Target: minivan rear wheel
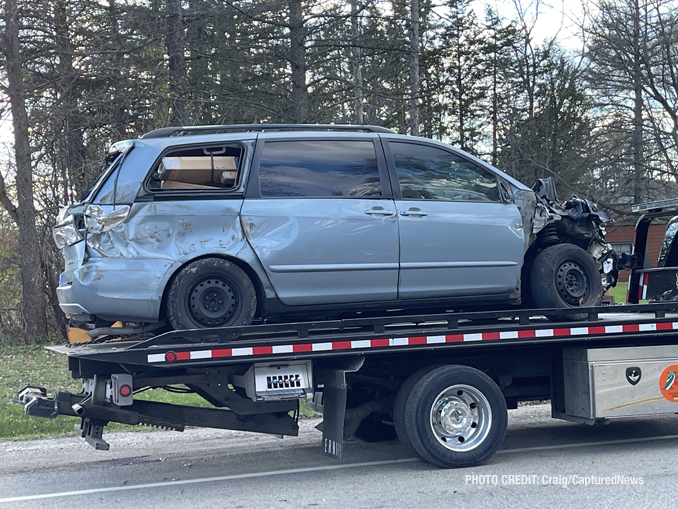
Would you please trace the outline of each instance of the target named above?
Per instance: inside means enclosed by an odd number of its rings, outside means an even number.
[[[174,329],[190,329],[247,325],[251,323],[257,306],[255,289],[247,274],[239,267],[233,263],[220,258],[204,258],[193,262],[181,269],[171,283],[167,296],[166,308],[167,318]]]

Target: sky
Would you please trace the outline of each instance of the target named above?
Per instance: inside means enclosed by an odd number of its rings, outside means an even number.
[[[496,11],[509,20],[516,18],[516,4],[522,6],[527,15],[527,19],[534,20],[536,10],[534,6],[538,6],[538,14],[534,23],[533,36],[537,42],[541,41],[556,34],[561,45],[567,49],[575,50],[580,49],[581,42],[577,35],[577,24],[576,20],[582,16],[582,0],[487,0],[483,2],[477,2],[475,7],[479,16],[483,18],[486,4],[494,5]],[[4,145],[12,141],[11,115],[6,114],[0,118],[0,144]]]
[[[533,34],[535,41],[540,42],[555,35],[562,46],[567,49],[574,50],[581,50],[581,39],[578,35],[578,26],[583,15],[583,4],[588,0],[485,0],[485,2],[479,2],[475,9],[480,16],[484,16],[484,5],[492,5],[498,13],[507,19],[517,19],[517,9],[521,8],[526,14],[526,19],[534,22]]]
[[[11,117],[8,113],[0,118],[0,144],[5,143],[11,141],[12,136]]]

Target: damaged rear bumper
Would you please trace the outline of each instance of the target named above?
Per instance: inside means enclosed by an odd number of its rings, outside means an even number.
[[[104,320],[115,320],[146,322],[154,322],[158,320],[163,290],[167,281],[172,262],[147,259],[121,259],[106,258],[105,263],[93,258],[70,273],[71,282],[66,282],[66,273],[62,274],[57,294],[62,311],[77,320],[90,321],[92,314]]]

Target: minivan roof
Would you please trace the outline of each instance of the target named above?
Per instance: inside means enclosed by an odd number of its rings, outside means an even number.
[[[162,128],[151,131],[140,138],[144,139],[174,137],[198,134],[208,134],[250,132],[279,131],[341,131],[360,132],[383,133],[396,134],[395,131],[377,126],[363,125],[319,124],[233,124],[229,125],[197,126],[179,126]]]

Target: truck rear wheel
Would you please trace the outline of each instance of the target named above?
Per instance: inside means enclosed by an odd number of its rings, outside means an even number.
[[[449,365],[434,369],[423,375],[414,385],[407,399],[404,410],[404,431],[414,451],[422,460],[444,468],[455,468],[475,466],[489,460],[500,447],[505,435],[508,417],[505,400],[500,390],[491,378],[477,369],[465,366]]]
[[[405,406],[413,388],[422,377],[441,365],[434,365],[422,368],[411,375],[403,384],[396,395],[392,410],[394,427],[397,436],[400,442],[407,448],[412,450],[413,448],[407,435],[405,425]]]

